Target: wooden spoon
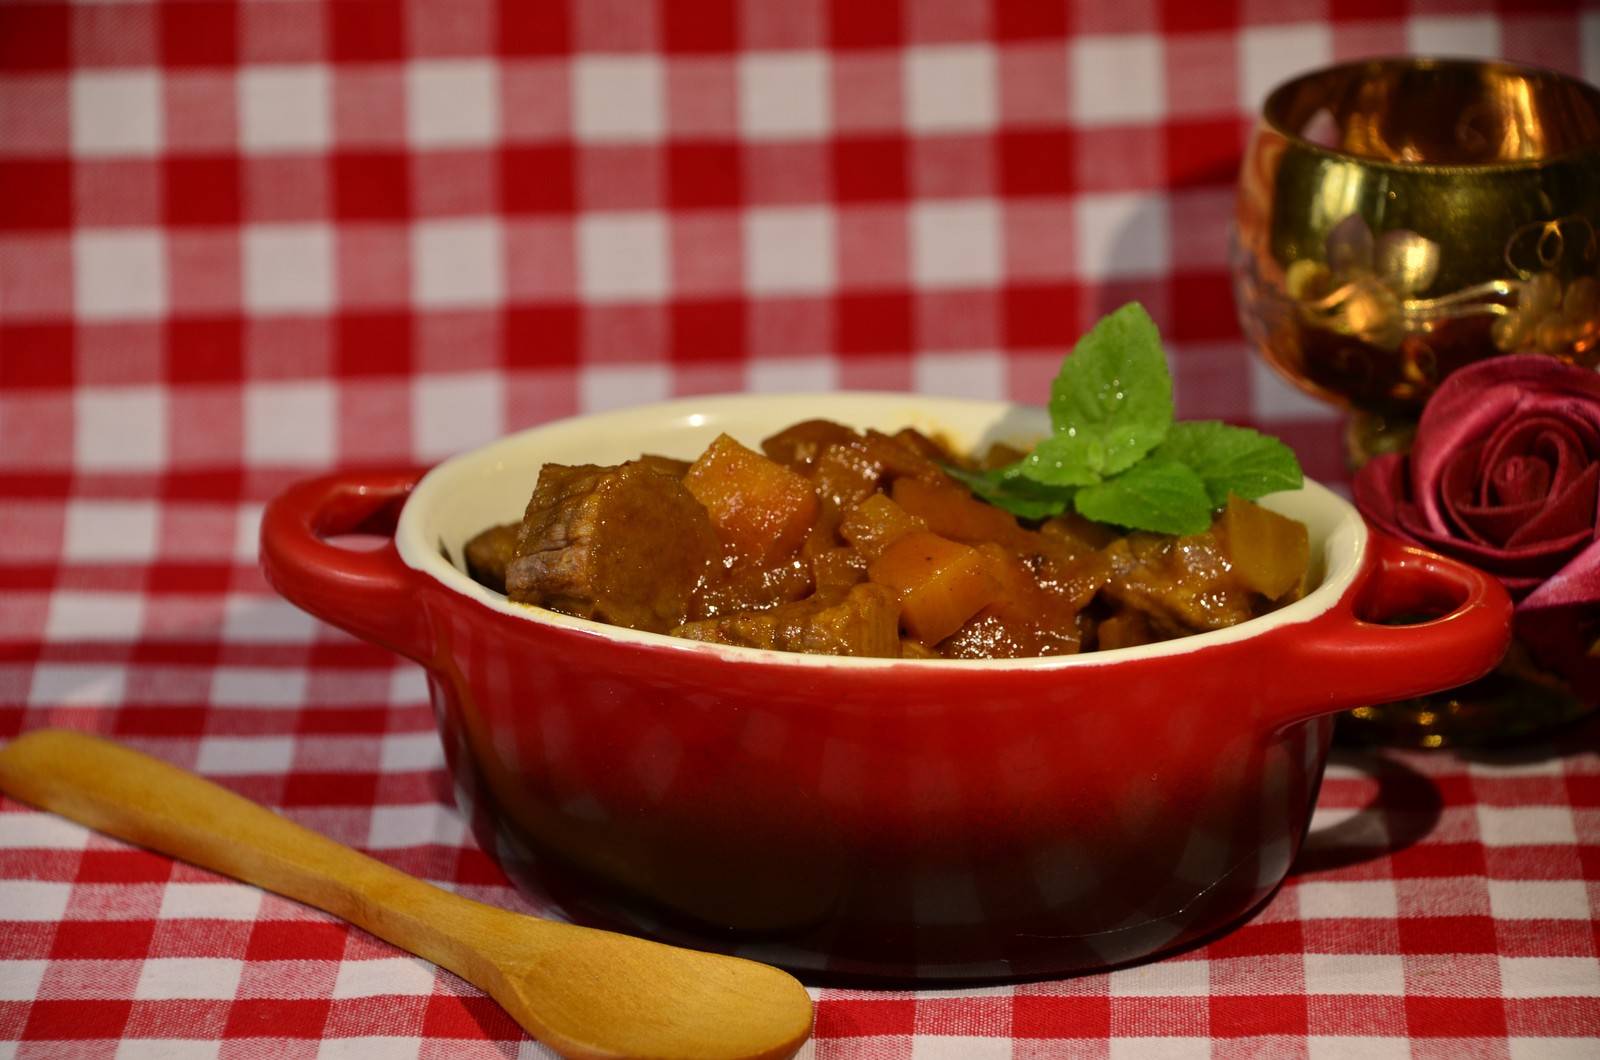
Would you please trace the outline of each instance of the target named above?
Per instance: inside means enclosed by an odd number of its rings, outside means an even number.
[[[567,1057],[632,1057],[677,1060],[790,1057],[810,1034],[813,1006],[802,985],[783,971],[747,960],[692,951],[622,935],[524,916],[450,894],[328,839],[189,772],[96,737],[63,730],[38,730],[0,749],[0,791],[104,832],[317,907],[451,971],[484,990],[532,1035]]]

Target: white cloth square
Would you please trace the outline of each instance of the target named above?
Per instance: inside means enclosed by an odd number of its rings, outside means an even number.
[[[348,959],[341,961],[332,994],[332,998],[339,999],[381,996],[428,996],[433,992],[437,974],[434,966],[416,957],[392,957],[373,959]]]
[[[580,404],[584,412],[606,411],[665,399],[670,394],[671,380],[668,366],[657,364],[618,364],[614,365],[597,365],[587,368],[580,378],[579,391]]]
[[[418,375],[413,382],[413,435],[416,454],[424,460],[436,460],[482,445],[499,437],[504,431],[503,394],[497,377],[490,373],[462,373],[449,375]]]
[[[279,668],[222,666],[215,671],[212,686],[211,703],[219,707],[270,707],[297,708],[305,704],[307,676],[303,669],[288,667]]]
[[[1073,38],[1070,45],[1071,89],[1071,115],[1074,122],[1086,126],[1158,121],[1166,115],[1164,56],[1160,37],[1146,34],[1086,35]]]
[[[504,250],[498,223],[489,218],[454,218],[443,220],[425,220],[416,222],[413,228],[413,296],[421,306],[484,306],[498,304],[504,293]]]
[[[1406,24],[1407,52],[1418,55],[1455,56],[1498,58],[1502,53],[1500,23],[1494,16],[1455,14],[1448,16],[1413,15]]]
[[[156,470],[162,466],[167,454],[167,400],[162,388],[139,386],[115,388],[79,387],[74,394],[74,464],[79,470],[100,471]]]
[[[70,79],[70,126],[72,151],[79,156],[148,156],[157,153],[163,145],[161,74],[151,69],[85,70],[73,73]]]
[[[1516,880],[1488,879],[1487,884],[1492,915],[1497,919],[1516,920],[1527,919],[1589,920],[1591,913],[1587,884],[1581,880]]]
[[[195,767],[199,772],[216,775],[243,775],[256,774],[279,775],[287,772],[293,760],[294,742],[290,737],[228,737],[208,735],[201,739]]]
[[[751,208],[745,215],[744,249],[749,290],[756,293],[789,293],[826,291],[835,285],[835,229],[833,212],[824,206]]]
[[[1540,845],[1548,844],[1570,845],[1576,843],[1577,839],[1571,810],[1564,807],[1494,807],[1479,804],[1477,814],[1481,837],[1484,844],[1490,846]]]
[[[246,153],[277,153],[323,149],[330,143],[331,107],[328,68],[320,64],[298,64],[245,66],[239,70],[236,78],[240,145]]]
[[[267,314],[329,309],[334,302],[334,255],[332,232],[327,226],[318,224],[273,224],[246,226],[243,231],[243,294],[246,308]]]
[[[1404,964],[1401,956],[1390,954],[1343,954],[1307,953],[1303,955],[1306,993],[1316,994],[1403,996],[1405,992]]]
[[[70,883],[30,880],[0,879],[0,907],[6,920],[30,922],[60,921],[65,914],[72,888]]]
[[[417,147],[448,147],[490,144],[499,134],[499,96],[496,64],[488,59],[430,59],[414,61],[406,68],[407,129],[410,142]]]
[[[1290,24],[1246,26],[1239,33],[1239,104],[1246,114],[1256,114],[1271,90],[1292,77],[1330,62],[1332,58],[1332,30],[1325,22],[1299,22]]]
[[[95,500],[74,499],[67,504],[64,537],[64,557],[74,562],[149,561],[156,557],[159,508],[154,503],[145,501]]]
[[[103,642],[133,640],[140,634],[145,608],[145,598],[137,593],[58,590],[52,594],[45,635],[51,640]]]
[[[257,382],[244,390],[245,448],[247,459],[258,464],[297,464],[326,465],[334,459],[335,394],[331,383],[306,381],[273,383]]]
[[[1169,269],[1171,261],[1169,216],[1166,203],[1158,196],[1133,192],[1083,194],[1075,202],[1075,222],[1077,234],[1077,268],[1081,278],[1092,281],[1162,275]]]
[[[1321,1036],[1313,1035],[1306,1040],[1308,1060],[1410,1060],[1413,1056],[1409,1040],[1404,1037]]]
[[[139,978],[134,993],[135,1000],[206,999],[232,999],[237,991],[243,968],[243,960],[214,958],[170,958],[146,957],[141,964]]]
[[[823,135],[830,127],[830,93],[828,81],[828,60],[819,52],[771,52],[742,52],[738,60],[740,134],[752,140],[770,140]]]
[[[1387,880],[1370,881],[1342,881],[1334,883],[1309,882],[1299,884],[1293,889],[1302,919],[1328,919],[1361,918],[1392,919],[1398,917],[1398,903],[1394,882]]]
[[[650,141],[660,138],[665,130],[664,89],[665,83],[661,60],[655,55],[577,55],[572,62],[573,124],[578,139],[594,142]]]
[[[975,131],[993,127],[997,117],[995,91],[997,83],[995,53],[992,47],[980,43],[911,48],[906,54],[904,70],[908,125],[915,132]]]
[[[125,667],[84,663],[57,664],[41,663],[34,668],[28,700],[30,706],[112,706],[120,703],[124,695],[127,672]]]
[[[76,313],[87,320],[160,317],[168,310],[169,290],[165,235],[159,231],[147,229],[84,229],[73,234],[73,295]]]
[[[580,283],[584,296],[599,301],[617,301],[659,299],[666,295],[668,287],[668,257],[666,223],[660,214],[645,212],[585,213],[578,221]]]
[[[1507,998],[1561,997],[1600,997],[1600,971],[1593,956],[1571,957],[1512,957],[1500,956],[1499,963],[1502,991]]]
[[[1007,388],[1007,371],[1004,355],[991,351],[971,351],[967,352],[939,352],[918,354],[913,363],[913,390],[918,393],[982,399],[999,399],[1005,396]]]
[[[0,959],[0,1001],[33,1001],[37,996],[43,979],[44,971],[50,962],[42,959],[28,959],[22,960]]]
[[[263,892],[249,885],[228,882],[206,883],[181,883],[173,882],[163,888],[159,916],[163,919],[210,919],[230,921],[254,921],[260,911]]]
[[[838,364],[832,357],[795,357],[778,359],[753,359],[746,364],[746,388],[755,393],[824,393],[838,388]]]
[[[989,284],[999,280],[1002,260],[999,209],[992,200],[934,200],[916,202],[912,208],[912,273],[916,282],[931,287],[953,287]]]

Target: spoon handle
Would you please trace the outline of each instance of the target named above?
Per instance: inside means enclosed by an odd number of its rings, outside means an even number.
[[[485,987],[485,959],[457,936],[494,937],[508,919],[525,919],[443,891],[294,823],[253,802],[189,772],[105,740],[77,732],[46,729],[27,733],[0,749],[0,792],[113,836],[319,908]]]

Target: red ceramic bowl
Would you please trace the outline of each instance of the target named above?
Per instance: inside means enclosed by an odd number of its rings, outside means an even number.
[[[821,414],[856,426],[937,428],[958,444],[1035,438],[1047,427],[1040,412],[1000,404],[898,395],[703,398],[552,423],[448,461],[424,475],[351,473],[301,483],[273,501],[263,523],[263,561],[270,581],[299,607],[424,665],[450,765],[485,848],[575,919],[835,975],[970,978],[1066,973],[1144,957],[1228,925],[1264,899],[1283,879],[1308,827],[1335,711],[1454,686],[1486,671],[1506,647],[1511,606],[1497,582],[1462,565],[1371,533],[1348,503],[1314,482],[1266,503],[1309,524],[1318,586],[1299,602],[1237,627],[1159,644],[1063,658],[1010,661],[916,661],[831,658],[712,646],[611,627],[511,603],[471,581],[458,566],[464,541],[489,524],[518,519],[544,461],[614,463],[646,451],[693,457],[721,430],[752,443],[793,421]],[[350,552],[323,537],[354,532],[393,534],[379,551]],[[1377,620],[1422,612],[1443,617],[1398,627]]]

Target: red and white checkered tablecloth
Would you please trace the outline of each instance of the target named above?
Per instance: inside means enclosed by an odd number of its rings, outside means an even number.
[[[1101,311],[1141,299],[1169,336],[1181,414],[1252,422],[1285,435],[1317,478],[1341,477],[1337,419],[1266,375],[1240,342],[1225,270],[1231,185],[1255,104],[1283,76],[1333,60],[1390,52],[1505,55],[1600,79],[1600,5],[1474,0],[1118,0],[1112,3],[948,0],[450,0],[56,5],[0,0],[0,739],[46,724],[96,730],[188,767],[401,868],[494,902],[530,908],[468,837],[451,801],[420,670],[318,624],[270,595],[254,564],[263,501],[294,478],[329,467],[430,461],[557,415],[713,390],[907,389],[1037,399],[1070,341]],[[812,1057],[1596,1057],[1600,1043],[1600,724],[1535,749],[1480,756],[1340,752],[1328,772],[1308,848],[1282,891],[1245,926],[1201,949],[1115,973],[978,990],[821,991]],[[320,914],[0,800],[0,1057],[490,1057],[547,1055],[472,987]]]

